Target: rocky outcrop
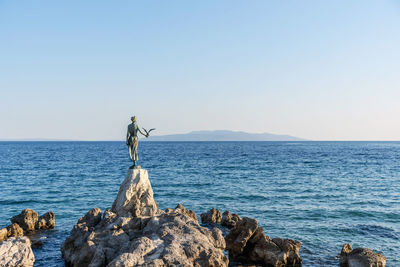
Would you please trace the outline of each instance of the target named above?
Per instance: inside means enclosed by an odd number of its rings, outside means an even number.
[[[95,208],[91,210],[87,213],[87,214],[79,219],[77,225],[81,225],[79,224],[85,225],[85,227],[91,228],[96,226],[101,220],[102,218],[102,214],[100,209],[99,208]],[[114,216],[115,218],[115,213]]]
[[[12,237],[4,241],[0,242],[0,266],[9,267],[29,267],[33,266],[35,260],[33,252],[31,248],[31,243],[28,237],[24,237],[16,238]]]
[[[39,248],[43,245],[42,241],[34,238],[31,241],[30,238],[24,236],[25,233],[32,237],[33,231],[41,229],[47,229],[54,228],[55,222],[55,218],[54,213],[48,212],[38,218],[38,213],[31,209],[25,209],[20,214],[13,217],[11,219],[12,224],[4,228],[0,229],[0,267],[8,266],[13,267],[17,266],[26,267],[33,266],[34,260],[34,256],[31,247]]]
[[[153,198],[153,191],[150,182],[148,178],[148,174],[147,170],[143,169],[129,169],[128,173],[126,177],[121,186],[117,196],[112,206],[112,211],[119,216],[123,216],[128,217],[130,216],[135,217],[152,216],[156,214],[159,208]]]
[[[14,227],[15,229],[15,224],[22,228],[25,234],[32,232],[36,230],[45,229],[50,229],[54,228],[55,224],[55,216],[53,212],[48,212],[39,217],[37,212],[31,209],[24,209],[20,214],[15,216],[11,218],[11,222],[14,224],[8,227]]]
[[[25,209],[19,214],[11,218],[12,224],[0,230],[0,267],[7,266],[33,266],[33,262],[35,261],[31,247],[40,248],[43,244],[43,242],[32,235],[35,230],[54,228],[55,223],[54,212],[48,212],[39,217],[36,211],[29,209]],[[6,253],[2,251],[10,250]],[[24,235],[28,235],[29,237],[24,237]]]
[[[221,222],[221,213],[218,209],[212,208],[212,209],[205,213],[203,213],[200,215],[202,223],[208,223],[217,224]]]
[[[0,242],[6,239],[7,239],[8,235],[8,230],[7,228],[4,228],[0,229]]]
[[[210,230],[199,225],[196,214],[192,211],[186,209],[180,204],[174,209],[163,211],[157,209],[157,205],[153,198],[153,192],[145,170],[130,169],[127,176],[123,182],[113,206],[112,210],[107,210],[102,214],[100,209],[93,209],[80,219],[71,231],[71,235],[66,239],[62,246],[62,254],[68,266],[106,266],[111,267],[124,266],[227,266],[228,260],[224,254],[225,241],[220,230],[216,228]]]
[[[171,209],[169,208],[164,211],[167,213],[176,213],[185,215],[191,218],[195,221],[198,222],[198,219],[194,211],[190,210],[187,210],[182,204],[178,204],[176,208],[175,209]]]
[[[13,224],[8,226],[7,229],[7,237],[19,237],[24,235],[24,231],[23,230],[17,223],[13,223]]]
[[[342,250],[340,254],[340,267],[385,267],[386,263],[386,257],[381,254],[382,253],[377,253],[367,248],[358,248],[352,249],[352,246],[347,243],[343,245]]]
[[[34,231],[35,229],[36,222],[38,221],[38,213],[31,209],[24,209],[20,214],[15,216],[11,218],[11,222],[13,223],[17,223],[25,232]]]
[[[229,256],[233,259],[246,264],[248,263],[252,264],[253,263],[264,265],[277,267],[286,266],[300,266],[302,262],[299,253],[301,243],[295,240],[275,238],[271,240],[268,236],[264,234],[264,229],[258,226],[257,220],[246,217],[238,221],[235,226],[226,237],[226,248],[229,252]]]
[[[200,215],[202,223],[216,224],[220,224],[225,227],[230,229],[234,227],[235,227],[236,223],[241,219],[239,215],[235,214],[231,214],[229,211],[225,211],[221,217],[221,213],[218,209],[212,208],[207,212]]]
[[[41,230],[50,229],[54,228],[55,224],[55,216],[53,212],[48,212],[39,217],[38,218],[38,213],[31,209],[24,209],[20,214],[13,217],[11,219],[12,224],[6,227],[7,228],[0,229],[0,241],[5,240],[10,237],[19,237],[25,235],[31,236],[35,230]]]
[[[228,211],[226,211],[222,214],[221,225],[228,228],[231,228],[235,227],[236,223],[241,219],[239,215],[235,214],[232,214]]]
[[[64,243],[62,249],[63,256],[67,263],[73,266],[135,266],[146,265],[163,266],[167,265],[172,266],[180,264],[184,266],[227,266],[227,259],[222,252],[225,247],[225,241],[220,230],[216,228],[212,231],[202,227],[191,217],[178,212],[162,213],[150,218],[120,217],[110,211],[106,211],[102,219],[94,225],[98,214],[92,210],[78,221],[71,233]]]
[[[257,220],[250,218],[244,217],[237,225],[234,229],[232,229],[226,237],[226,244],[227,244],[226,248],[229,252],[230,257],[237,258],[241,257],[249,239],[253,236],[258,227]],[[246,254],[242,256],[247,256]]]
[[[37,230],[41,229],[44,230],[49,229],[53,229],[55,226],[55,217],[54,213],[50,211],[51,212],[47,212],[38,218],[38,220],[35,224],[35,229]]]
[[[55,218],[54,213],[48,212],[38,218],[38,213],[31,209],[25,209],[20,214],[13,217],[11,219],[12,224],[4,228],[0,229],[0,266],[3,267],[9,266],[14,267],[18,266],[23,267],[29,267],[34,265],[34,255],[31,247],[41,247],[42,241],[34,239],[33,242],[27,237],[23,236],[25,233],[30,235],[36,230],[54,228],[55,222]]]

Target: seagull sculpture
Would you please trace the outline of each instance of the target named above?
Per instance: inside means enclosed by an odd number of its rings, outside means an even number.
[[[153,128],[147,131],[145,128],[142,128],[146,134],[146,137],[148,137],[151,131],[155,130],[155,128]]]

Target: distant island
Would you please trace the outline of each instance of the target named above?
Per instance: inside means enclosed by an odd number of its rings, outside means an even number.
[[[249,133],[240,131],[218,130],[213,131],[194,131],[184,134],[178,134],[155,136],[151,136],[146,139],[144,138],[140,140],[147,141],[308,141],[308,140],[288,135],[282,135],[267,133]]]

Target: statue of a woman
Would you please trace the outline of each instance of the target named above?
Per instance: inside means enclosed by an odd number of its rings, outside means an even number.
[[[140,168],[140,166],[136,165],[136,163],[138,159],[138,150],[137,152],[138,144],[138,132],[140,133],[147,138],[149,136],[149,132],[145,131],[147,133],[143,133],[140,129],[137,123],[137,118],[138,117],[135,116],[131,117],[131,119],[132,123],[128,125],[127,133],[126,142],[129,148],[129,153],[130,157],[133,162],[133,164],[132,168]]]

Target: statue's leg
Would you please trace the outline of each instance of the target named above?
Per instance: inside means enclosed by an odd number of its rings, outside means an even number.
[[[129,155],[131,160],[134,161],[132,150],[132,145],[130,145],[128,146],[129,150]]]
[[[138,138],[135,138],[134,143],[134,151],[135,163],[138,159],[138,150],[137,152],[138,144]]]

